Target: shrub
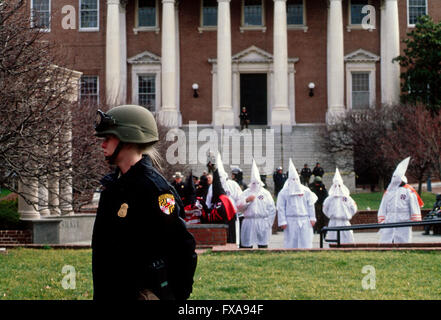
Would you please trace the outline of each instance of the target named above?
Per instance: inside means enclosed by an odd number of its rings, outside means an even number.
[[[20,216],[18,212],[18,200],[16,199],[14,200],[6,200],[0,201],[0,229],[23,229],[23,224],[20,220]]]

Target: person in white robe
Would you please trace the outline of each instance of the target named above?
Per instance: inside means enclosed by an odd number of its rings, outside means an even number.
[[[269,240],[272,231],[272,227],[276,213],[276,209],[273,197],[269,191],[264,188],[264,184],[261,179],[256,163],[253,158],[250,183],[248,188],[243,192],[239,201],[241,204],[238,208],[243,214],[244,218],[241,227],[241,247],[248,248],[252,248],[255,244],[260,248],[268,248]]]
[[[349,189],[345,185],[337,167],[333,180],[333,183],[323,204],[323,212],[329,219],[328,227],[339,226],[351,226],[350,221],[357,211],[357,206],[355,201],[351,198]],[[340,231],[340,243],[354,243],[354,238],[352,229],[345,231]],[[337,231],[329,231],[327,234],[326,239],[337,240]]]
[[[289,167],[288,178],[278,195],[277,202],[277,208],[278,224],[284,231],[284,244],[285,248],[312,248],[313,234],[313,227],[316,221],[315,210],[314,204],[318,199],[316,195],[307,187],[301,184],[298,173],[291,159],[289,159]]]
[[[389,185],[383,196],[378,213],[378,223],[392,223],[410,221],[421,221],[421,212],[420,208],[423,204],[419,196],[413,188],[406,184],[407,180],[405,176],[410,159],[410,156],[399,163],[394,172]],[[380,229],[380,243],[408,243],[412,241],[412,227],[401,227],[399,228],[384,228]]]

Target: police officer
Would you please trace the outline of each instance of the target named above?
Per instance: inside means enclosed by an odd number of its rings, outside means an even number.
[[[102,178],[103,190],[101,194],[92,236],[92,264],[94,299],[99,300],[172,299],[187,299],[191,292],[194,271],[196,267],[195,242],[193,237],[187,230],[180,214],[184,214],[183,205],[175,190],[157,170],[152,163],[156,158],[153,146],[158,140],[157,126],[153,115],[144,107],[132,105],[124,105],[113,108],[106,113],[99,110],[95,125],[96,135],[103,138],[102,147],[106,160],[117,167],[115,172]]]
[[[181,199],[185,196],[185,184],[183,181],[183,177],[184,177],[181,172],[176,172],[173,176],[174,182],[173,180],[172,185],[178,193],[180,195]]]

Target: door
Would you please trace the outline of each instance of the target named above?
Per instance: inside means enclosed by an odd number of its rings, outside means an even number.
[[[240,108],[244,106],[247,110],[251,125],[267,125],[267,74],[261,73],[257,74],[240,74]],[[239,111],[240,114],[241,109]]]

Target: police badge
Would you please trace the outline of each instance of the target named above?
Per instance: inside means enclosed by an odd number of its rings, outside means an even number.
[[[118,216],[122,218],[126,217],[128,208],[128,204],[127,203],[123,203],[120,208],[118,212]]]
[[[163,194],[158,197],[159,206],[162,212],[168,215],[169,215],[174,211],[175,205],[175,199],[173,195],[171,194]]]

